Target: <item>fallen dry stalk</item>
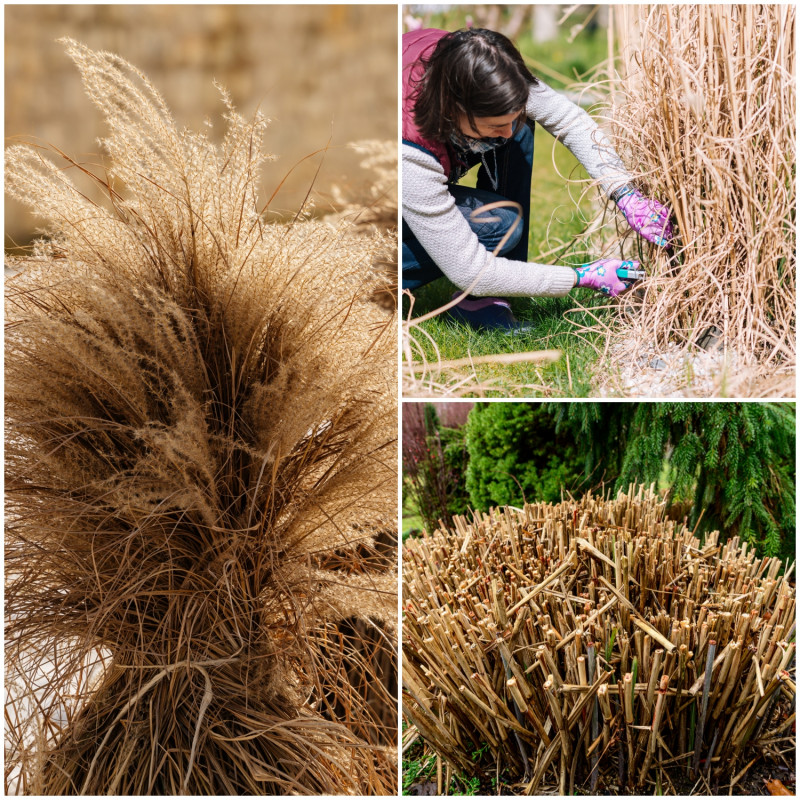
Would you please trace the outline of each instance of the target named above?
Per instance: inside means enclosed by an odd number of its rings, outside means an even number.
[[[559,786],[561,794],[572,794],[577,786],[640,792],[666,767],[710,775],[712,782],[735,772],[735,766],[783,729],[781,716],[793,702],[795,592],[778,559],[761,559],[737,537],[721,545],[717,532],[701,543],[686,527],[665,519],[665,501],[641,486],[608,501],[590,496],[553,505],[534,504],[476,514],[472,522],[456,516],[453,530],[441,530],[406,543],[403,562],[404,644],[404,711],[424,739],[457,769],[473,771],[468,753],[486,743],[499,763],[526,784],[526,792],[536,794],[544,785]],[[788,689],[791,703],[780,697]]]

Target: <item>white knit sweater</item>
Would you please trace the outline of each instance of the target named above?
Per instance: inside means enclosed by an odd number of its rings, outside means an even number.
[[[569,267],[518,261],[493,256],[480,242],[467,221],[456,207],[454,198],[447,189],[447,178],[441,165],[434,157],[413,146],[404,145],[402,149],[402,176],[403,218],[422,246],[452,283],[465,290],[480,273],[481,277],[471,293],[478,296],[564,296],[575,285],[575,271]],[[564,144],[607,193],[631,180],[608,141],[588,113],[541,81],[530,90],[526,114]]]

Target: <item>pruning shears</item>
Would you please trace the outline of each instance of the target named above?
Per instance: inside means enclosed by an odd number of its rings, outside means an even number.
[[[633,262],[629,261],[623,261],[620,267],[617,268],[616,273],[618,278],[622,280],[640,280],[646,278],[646,272],[643,270],[632,269]]]

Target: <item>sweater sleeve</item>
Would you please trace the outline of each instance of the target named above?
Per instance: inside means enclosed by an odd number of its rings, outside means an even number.
[[[461,289],[467,289],[476,277],[481,275],[471,294],[478,296],[565,296],[575,284],[575,271],[568,267],[516,261],[493,255],[483,246],[465,218],[457,208],[453,197],[447,189],[447,179],[439,162],[431,155],[413,146],[402,145],[402,175],[403,219],[422,246],[450,281]]]
[[[540,80],[530,90],[526,109],[528,117],[534,120],[568,148],[592,178],[599,181],[604,192],[608,195],[615,189],[630,182],[632,178],[625,169],[617,153],[591,116],[583,109]]]

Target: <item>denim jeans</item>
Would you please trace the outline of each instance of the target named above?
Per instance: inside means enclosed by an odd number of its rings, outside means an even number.
[[[455,199],[457,208],[466,218],[482,245],[492,252],[517,218],[517,210],[509,208],[494,209],[481,216],[496,218],[496,222],[471,221],[470,216],[473,210],[487,203],[503,200],[513,200],[521,205],[523,216],[500,254],[509,259],[527,261],[531,182],[534,143],[532,123],[521,125],[519,132],[505,144],[486,156],[490,164],[497,163],[497,191],[493,191],[491,181],[483,165],[479,171],[476,188],[449,183],[448,188]],[[403,289],[414,290],[444,275],[411,232],[404,221],[402,227],[402,277]],[[480,156],[474,156],[474,164],[480,161]]]

